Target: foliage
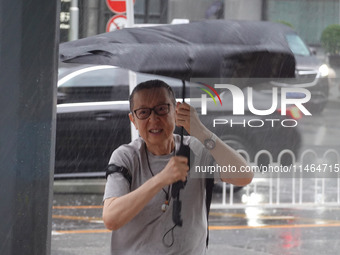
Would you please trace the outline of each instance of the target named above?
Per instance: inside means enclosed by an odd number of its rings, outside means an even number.
[[[336,24],[332,24],[334,25],[330,25],[323,30],[321,37],[321,43],[323,48],[325,49],[326,53],[328,53],[331,55],[339,55],[340,51],[340,25]]]
[[[294,26],[290,23],[286,21],[282,20],[276,20],[275,22],[283,24],[290,27],[290,28],[294,29]]]

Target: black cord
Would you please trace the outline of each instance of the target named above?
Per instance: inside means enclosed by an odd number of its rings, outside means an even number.
[[[162,239],[163,245],[169,248],[173,246],[174,242],[174,230],[177,225],[176,223],[175,225],[164,234]],[[167,244],[165,240],[166,236],[170,233],[171,233],[171,243],[169,244]]]
[[[174,232],[173,234],[174,228],[178,225],[176,224],[166,232],[163,236],[162,241],[163,245],[169,248],[173,246],[174,242]],[[171,195],[169,198],[170,190],[170,184],[168,187],[168,191],[167,193],[163,187],[162,189],[166,195],[166,200],[168,201],[168,205],[170,205]],[[151,169],[147,152],[147,147],[145,143],[145,150],[148,166],[150,172],[153,177],[154,175],[154,174]],[[166,236],[170,233],[171,233],[171,243],[169,244],[167,244],[165,240]]]
[[[151,169],[150,163],[149,160],[147,148],[146,143],[144,143],[146,156],[147,161],[149,170],[152,176],[154,176],[154,174],[152,170]],[[164,192],[166,196],[166,202],[167,200],[170,205],[171,196],[169,196],[170,192],[170,184],[168,187],[168,191],[166,191],[163,187],[162,189]]]

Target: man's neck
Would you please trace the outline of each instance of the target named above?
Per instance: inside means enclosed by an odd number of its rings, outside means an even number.
[[[160,156],[161,155],[167,155],[171,153],[175,148],[175,145],[174,138],[173,138],[166,143],[161,145],[148,145],[147,143],[147,150],[153,154],[154,155]]]

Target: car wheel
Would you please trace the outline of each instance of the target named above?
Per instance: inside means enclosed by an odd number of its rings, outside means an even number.
[[[311,104],[311,106],[310,106],[312,110],[311,109],[312,114],[318,115],[322,113],[326,106],[328,102],[328,100],[327,102],[326,100],[322,102],[317,104]]]
[[[322,96],[322,99],[319,100],[321,101],[315,102],[312,101],[308,103],[310,103],[310,107],[311,113],[317,115],[322,113],[326,106],[328,102],[329,94],[329,86],[328,82],[324,82],[323,84],[322,82],[323,87],[319,89],[321,90],[320,92]],[[307,102],[307,106],[308,108],[308,104]]]

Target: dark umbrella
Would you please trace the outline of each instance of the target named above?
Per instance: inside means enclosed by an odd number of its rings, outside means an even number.
[[[295,67],[295,60],[282,34],[277,32],[282,30],[282,25],[267,22],[225,21],[217,20],[175,25],[168,25],[144,28],[129,28],[65,43],[60,45],[60,60],[66,62],[100,64],[110,64],[135,71],[168,76],[188,80],[195,77],[213,77],[253,78],[264,77],[268,78],[287,77],[294,77]],[[277,29],[279,25],[281,30]]]

